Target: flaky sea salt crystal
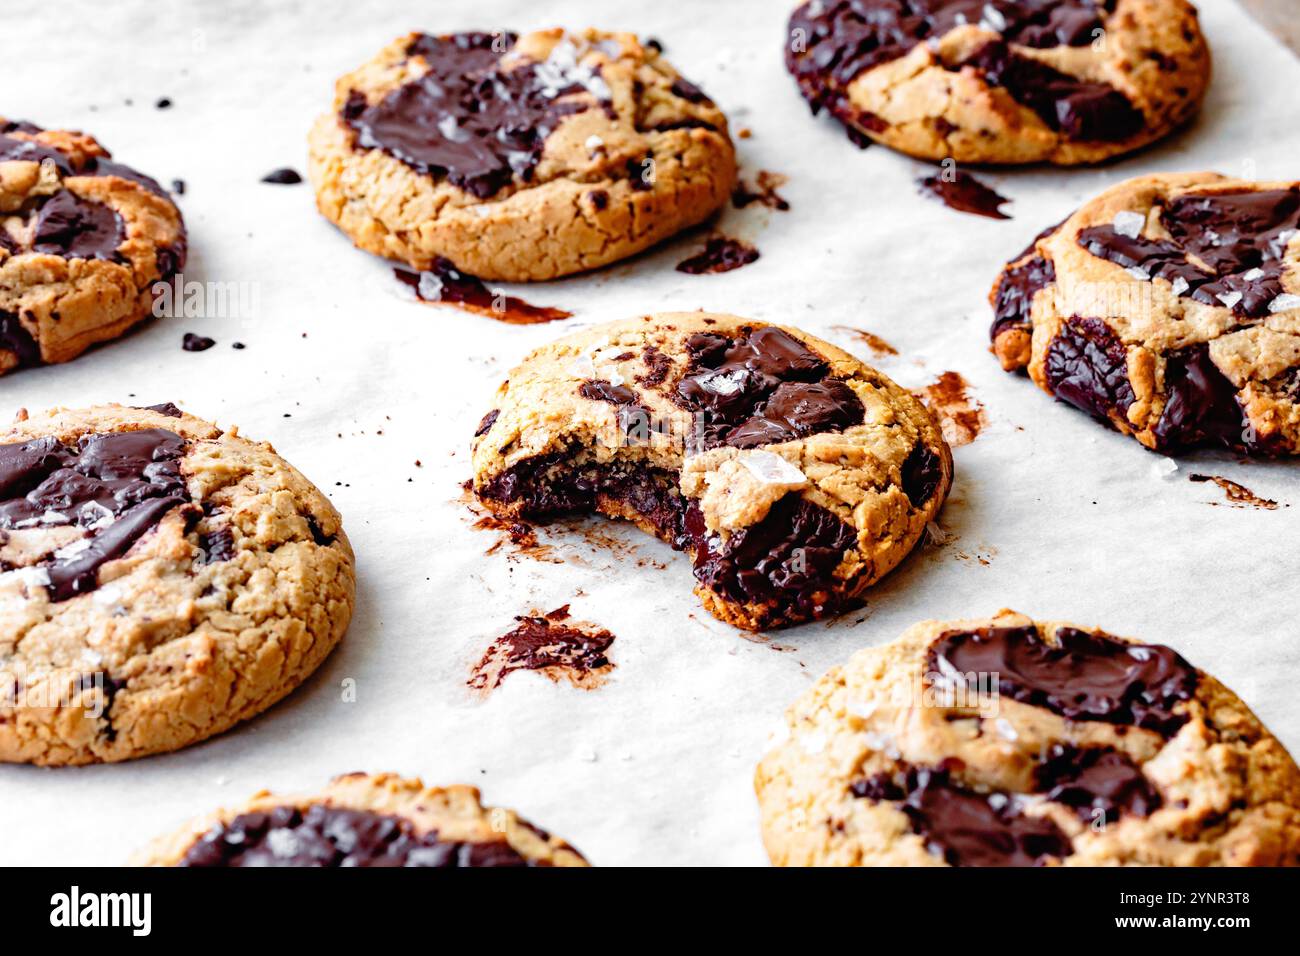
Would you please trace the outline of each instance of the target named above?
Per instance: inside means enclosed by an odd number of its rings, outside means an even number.
[[[1251,269],[1242,275],[1243,280],[1252,282],[1264,277],[1265,272],[1261,269],[1257,267]]]
[[[266,835],[266,843],[274,857],[285,859],[293,858],[298,853],[300,842],[298,836],[291,830],[284,828],[277,828],[269,831]]]
[[[1300,295],[1289,293],[1282,293],[1274,298],[1270,303],[1268,308],[1270,313],[1275,313],[1295,309],[1300,309]]]
[[[999,736],[1009,741],[1016,741],[1020,735],[1006,718],[998,718],[995,722],[995,728]]]
[[[1126,272],[1132,277],[1140,281],[1149,281],[1151,277],[1150,273],[1146,270],[1135,266],[1126,268]]]
[[[740,458],[741,463],[760,483],[778,485],[803,484],[807,479],[804,473],[781,456],[768,451],[751,451]]]
[[[983,9],[980,25],[994,32],[1001,33],[1007,29],[1007,20],[1001,11],[992,4],[986,4]]]
[[[438,121],[437,126],[438,130],[446,140],[457,143],[466,142],[471,135],[460,127],[455,116],[447,115]]]
[[[590,379],[595,378],[596,374],[595,366],[591,354],[583,354],[574,359],[569,368],[570,372],[577,377],[585,379]]]
[[[1188,290],[1190,286],[1187,280],[1183,276],[1178,276],[1171,282],[1173,295],[1180,296]]]
[[[52,584],[48,570],[43,567],[22,567],[9,572],[0,573],[0,581],[15,580],[29,587],[45,587]]]
[[[1145,217],[1139,213],[1128,211],[1121,211],[1116,214],[1113,220],[1112,225],[1116,233],[1131,238],[1138,238],[1145,224]]]
[[[606,375],[606,379],[612,386],[619,386],[623,384],[625,380],[623,376],[618,372],[614,370],[610,370]]]
[[[1170,477],[1178,471],[1178,463],[1173,459],[1166,457],[1162,457],[1151,463],[1151,471],[1154,478],[1166,479]]]
[[[704,379],[701,384],[705,389],[718,395],[728,396],[736,394],[742,390],[747,373],[744,369],[737,369],[733,371],[716,373]]]
[[[54,557],[60,560],[64,560],[75,556],[90,547],[91,543],[91,539],[87,538],[82,538],[71,543],[59,549],[54,552]]]
[[[1216,296],[1226,308],[1233,309],[1243,298],[1242,293],[1234,291],[1221,295]]]
[[[588,150],[594,150],[602,148],[605,144],[603,139],[599,136],[593,134],[587,138],[584,144]]]
[[[117,587],[111,586],[105,586],[95,590],[92,594],[92,601],[96,604],[104,606],[110,606],[119,603],[122,597],[122,592]]]

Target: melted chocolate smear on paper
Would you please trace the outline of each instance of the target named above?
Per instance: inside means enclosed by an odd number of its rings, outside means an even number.
[[[756,185],[752,187],[743,179],[738,180],[732,194],[732,203],[735,208],[740,209],[756,203],[777,211],[787,211],[791,208],[788,202],[775,191],[789,180],[785,175],[761,169],[756,176]]]
[[[499,686],[510,673],[520,670],[540,671],[553,680],[565,679],[575,686],[587,689],[595,687],[614,666],[607,655],[616,637],[607,630],[582,622],[570,622],[569,606],[565,605],[547,614],[516,617],[517,626],[494,641],[474,669],[468,681],[469,687],[487,692]]]
[[[1193,474],[1189,476],[1191,482],[1202,483],[1213,483],[1223,490],[1229,503],[1234,507],[1250,507],[1266,510],[1276,510],[1279,506],[1277,501],[1260,497],[1245,486],[1221,476],[1201,474]]]
[[[935,382],[923,388],[918,395],[938,421],[948,444],[955,447],[970,444],[978,436],[988,422],[982,404],[968,394],[969,383],[958,372],[944,371]]]
[[[918,184],[922,192],[936,197],[951,209],[995,219],[1007,219],[1012,218],[1000,210],[1001,205],[1010,201],[967,172],[958,170],[950,174],[946,172],[918,179]]]
[[[737,239],[724,236],[714,236],[707,239],[702,251],[678,263],[676,267],[677,271],[693,275],[714,274],[732,271],[758,260],[761,256],[757,249]]]
[[[427,303],[453,306],[469,312],[490,317],[511,324],[537,324],[570,318],[574,314],[558,308],[535,306],[519,298],[491,291],[481,279],[458,270],[450,260],[438,257],[429,270],[417,273],[401,267],[394,268],[395,278],[413,289],[420,300]]]

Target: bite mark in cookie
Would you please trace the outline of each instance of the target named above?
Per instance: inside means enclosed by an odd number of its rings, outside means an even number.
[[[842,351],[794,330],[706,314],[672,314],[593,329],[534,353],[500,390],[475,439],[475,492],[485,506],[511,519],[541,520],[593,511],[628,520],[690,555],[701,598],[713,614],[753,630],[821,618],[857,605],[862,591],[902,559],[937,512],[951,481],[951,459],[935,422],[915,398]]]
[[[1026,370],[1043,389],[1160,452],[1177,453],[1208,446],[1268,457],[1300,453],[1300,404],[1292,385],[1300,367],[1300,340],[1292,317],[1300,311],[1300,294],[1295,271],[1300,254],[1300,185],[1230,181],[1214,174],[1166,174],[1129,180],[1095,198],[1060,225],[1044,232],[1005,268],[989,296],[994,308],[993,349],[1006,370]]]
[[[394,42],[369,63],[338,81],[333,109],[312,130],[310,171],[321,211],[363,248],[426,271],[440,258],[468,274],[490,280],[527,281],[554,278],[624,258],[708,217],[728,199],[735,176],[735,158],[722,113],[698,87],[682,78],[655,49],[626,34],[551,30],[521,35],[506,33],[411,34]]]
[[[919,157],[975,162],[1092,162],[1135,149],[1168,133],[1194,113],[1207,85],[1208,54],[1192,7],[1183,0],[813,0],[798,7],[789,21],[785,63],[816,114],[823,108],[843,123],[857,145],[878,141]]]

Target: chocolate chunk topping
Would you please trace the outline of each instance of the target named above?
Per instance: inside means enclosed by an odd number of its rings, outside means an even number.
[[[652,424],[650,411],[640,402],[640,398],[636,392],[622,385],[616,385],[604,380],[588,380],[579,387],[579,394],[588,400],[605,402],[617,406],[620,426],[625,437],[635,436],[642,441],[648,439]]]
[[[484,690],[495,688],[512,672],[522,670],[562,672],[571,679],[578,680],[612,666],[608,653],[616,636],[604,629],[586,630],[562,623],[568,616],[567,606],[544,616],[516,616],[517,626],[494,642],[477,666],[469,682],[470,686]]]
[[[474,437],[479,437],[485,434],[490,430],[500,414],[500,409],[492,409],[481,420],[474,434]]]
[[[1209,305],[1230,307],[1237,316],[1259,319],[1268,315],[1270,302],[1283,292],[1281,278],[1287,245],[1300,227],[1300,186],[1291,189],[1207,195],[1192,193],[1173,199],[1159,211],[1159,218],[1171,238],[1151,239],[1121,235],[1110,225],[1088,227],[1080,231],[1077,243],[1094,255],[1174,284],[1176,293]]]
[[[1050,819],[1027,816],[1020,801],[1004,793],[982,794],[966,789],[953,781],[946,769],[908,768],[903,785],[884,775],[857,781],[849,788],[857,798],[901,802],[898,808],[907,816],[914,832],[925,838],[927,849],[955,867],[1018,867],[1042,865],[1053,859],[1065,859],[1072,851],[1071,841]]]
[[[36,142],[0,134],[0,162],[6,161],[51,162],[61,172],[66,175],[72,175],[74,171],[69,157],[59,150]],[[41,131],[36,128],[13,130],[15,131],[33,133]]]
[[[723,236],[713,236],[708,238],[702,251],[678,263],[676,267],[677,271],[693,275],[722,273],[738,269],[759,259],[760,255],[758,250],[736,239]]]
[[[217,343],[214,339],[189,332],[183,334],[182,345],[183,350],[193,352],[202,352],[212,347]]]
[[[1123,815],[1146,817],[1161,804],[1160,797],[1141,771],[1127,755],[1109,748],[1095,747],[1081,749],[1061,744],[1055,744],[1047,760],[1036,771],[1037,790],[1045,793],[1046,799],[1073,807],[1081,819],[1092,823],[1100,817],[1112,824]]]
[[[440,840],[436,831],[417,835],[408,819],[373,812],[316,805],[306,808],[280,807],[268,811],[243,814],[212,828],[188,850],[179,865],[189,867],[250,867],[254,866],[337,867],[465,867],[533,865],[503,840],[479,843]]]
[[[1197,671],[1172,649],[1158,645],[1130,644],[1106,635],[1065,627],[1056,632],[1058,646],[1047,644],[1032,626],[1020,627],[989,627],[967,632],[952,632],[941,636],[929,647],[929,671],[951,681],[955,675],[998,675],[998,692],[1012,699],[1048,709],[1068,719],[1138,726],[1171,737],[1188,719],[1186,715],[1173,713],[1175,705],[1192,697],[1197,684]]]
[[[842,91],[863,71],[900,57],[922,42],[936,40],[957,26],[975,23],[1001,34],[1006,41],[1037,48],[1087,45],[1102,27],[1101,12],[1111,10],[1111,0],[877,0],[815,0],[797,8],[790,19],[785,61],[815,113],[824,107],[843,121],[879,130],[878,118],[855,113]],[[868,141],[850,126],[850,136],[863,145]]]
[[[680,75],[675,78],[670,87],[673,94],[692,103],[712,105],[712,101],[701,88]]]
[[[201,538],[201,548],[203,553],[199,563],[209,564],[231,560],[236,555],[236,550],[232,531],[226,526],[205,534]]]
[[[359,148],[380,148],[419,172],[447,178],[452,184],[484,200],[515,181],[530,181],[547,139],[565,116],[585,111],[590,103],[575,94],[594,94],[601,103],[608,103],[608,91],[596,70],[574,63],[572,44],[560,43],[545,62],[523,61],[503,69],[502,56],[515,45],[514,34],[462,33],[439,37],[422,35],[407,49],[408,56],[422,58],[430,72],[393,91],[376,104],[368,104],[362,94],[354,92],[342,110],[342,119],[355,133]]]
[[[0,349],[7,350],[17,357],[17,368],[30,367],[42,364],[40,348],[31,334],[22,323],[16,314],[0,309]]]
[[[1109,413],[1114,410],[1124,415],[1135,399],[1128,376],[1125,347],[1106,323],[1098,319],[1073,318],[1064,323],[1049,345],[1045,360],[1045,372],[1049,386],[1057,397],[1105,422],[1110,423]]]
[[[50,438],[0,446],[0,529],[13,530],[75,525],[85,530],[87,545],[48,556],[40,564],[48,573],[51,600],[60,601],[96,589],[99,566],[124,554],[171,509],[191,501],[178,467],[188,445],[185,439],[165,429],[150,429],[127,432],[84,436],[72,447]]]
[[[753,330],[742,330],[742,337],[734,340],[710,332],[693,335],[687,343],[691,363],[676,390],[676,401],[696,413],[696,441],[705,449],[725,444],[743,447],[793,439],[827,431],[839,431],[862,422],[865,409],[849,385],[830,376],[830,365],[789,334],[772,326]]]
[[[519,298],[492,291],[481,279],[458,270],[451,261],[442,257],[436,257],[429,270],[417,273],[400,267],[394,269],[395,278],[414,289],[420,301],[451,305],[512,324],[534,324],[569,318],[573,313],[556,308],[535,306]]]
[[[922,192],[931,194],[953,209],[996,219],[1010,219],[1008,215],[1002,212],[999,207],[1003,204],[1010,201],[967,172],[958,170],[950,178],[945,174],[933,175],[917,180]]]
[[[301,175],[295,170],[291,168],[279,168],[268,173],[261,178],[261,183],[274,184],[291,185],[300,184],[303,180]]]
[[[922,441],[918,441],[911,450],[901,469],[902,487],[913,507],[919,509],[932,497],[942,481],[942,469],[940,457]]]
[[[1263,450],[1254,437],[1244,411],[1237,400],[1235,387],[1218,368],[1210,357],[1208,345],[1201,343],[1165,354],[1164,385],[1167,397],[1162,413],[1153,430],[1157,449],[1163,451],[1179,451],[1200,445],[1216,445],[1247,452]]]
[[[164,198],[168,198],[167,192],[156,180],[125,165],[102,157],[91,157],[80,171],[78,175],[111,176],[139,184],[152,193]]]
[[[844,559],[845,552],[856,546],[857,532],[832,513],[792,492],[776,502],[762,521],[733,532],[724,543],[718,536],[707,534],[699,508],[693,505],[684,518],[684,537],[695,551],[695,576],[707,587],[738,603],[759,605],[770,604],[797,609],[802,618],[819,618],[842,608],[831,589],[835,583],[834,571]]]
[[[647,368],[646,373],[636,378],[638,383],[644,386],[653,388],[664,382],[672,368],[672,360],[654,345],[647,345],[643,351],[643,360]]]
[[[1031,324],[1031,307],[1034,296],[1041,290],[1054,282],[1056,277],[1053,263],[1039,255],[1034,256],[1007,270],[1000,279],[994,299],[994,320],[990,330],[990,337],[994,339],[1005,329],[1013,327],[1029,328]]]
[[[991,41],[978,49],[957,66],[978,69],[990,85],[1004,88],[1012,98],[1035,112],[1049,128],[1059,131],[1075,141],[1122,141],[1140,133],[1145,123],[1144,117],[1122,93],[1106,84],[1084,81],[1058,71],[1038,61],[1015,55],[1003,41]]]
[[[182,417],[183,413],[174,403],[168,402],[147,406],[140,407],[144,410],[148,410],[153,411],[168,417],[178,418]]]
[[[122,221],[115,211],[102,204],[84,199],[68,190],[61,190],[44,203],[37,214],[32,252],[56,255],[68,258],[118,260],[118,250],[125,237]]]
[[[30,123],[16,122],[0,125],[0,161],[15,160],[38,162],[50,161],[64,176],[112,176],[140,184],[149,191],[166,198],[166,192],[156,180],[125,165],[104,157],[93,156],[86,159],[81,166],[75,168],[70,157],[53,147],[3,134],[13,132],[19,132],[33,135],[44,130]]]

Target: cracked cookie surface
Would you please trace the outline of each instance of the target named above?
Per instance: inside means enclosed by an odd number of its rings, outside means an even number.
[[[146,409],[109,405],[80,410],[54,409],[0,430],[0,761],[56,765],[118,761],[181,748],[225,730],[273,705],[307,678],[340,640],[350,619],[354,597],[354,560],[337,513],[326,498],[267,444],[252,442],[164,404]]]
[[[511,281],[544,280],[596,268],[636,253],[708,217],[727,200],[735,180],[735,159],[724,116],[700,89],[678,74],[654,46],[643,46],[633,35],[589,30],[571,34],[557,29],[516,36],[510,33],[410,34],[393,42],[368,63],[337,81],[333,111],[317,120],[310,134],[310,171],[319,209],[362,249],[427,270],[440,256],[465,272],[485,279]]]
[[[587,861],[571,846],[504,809],[483,807],[478,789],[461,785],[437,788],[391,774],[370,775],[355,773],[337,777],[316,795],[277,796],[264,790],[242,805],[191,822],[174,833],[157,840],[132,859],[136,865],[202,867],[278,866],[285,867],[399,866],[420,867],[583,866]]]
[[[502,384],[473,441],[473,489],[484,505],[504,518],[542,521],[565,514],[596,512],[627,520],[691,556],[699,597],[714,616],[743,628],[762,629],[827,617],[859,604],[864,591],[908,555],[940,509],[952,481],[952,458],[937,424],[917,398],[848,353],[796,329],[725,315],[699,312],[651,315],[586,330],[534,351]]]
[[[69,361],[93,345],[116,338],[151,314],[154,282],[169,281],[185,266],[187,247],[182,217],[166,191],[153,179],[117,162],[94,138],[79,132],[43,129],[29,122],[0,119],[0,375],[18,368]]]
[[[1037,622],[1007,610],[990,619],[920,623],[887,645],[862,650],[820,680],[787,711],[784,733],[756,770],[764,842],[774,863],[782,865],[933,865],[994,866],[1063,865],[1272,866],[1300,864],[1300,771],[1282,746],[1231,691],[1171,650],[1065,624]]]
[[[1170,133],[1194,116],[1209,82],[1210,58],[1194,8],[1184,0],[812,0],[796,9],[789,22],[785,62],[815,113],[823,109],[844,124],[855,143],[879,142],[919,158],[977,163],[1091,163],[1138,149]]]
[[[1154,450],[1172,454],[1198,447],[1219,447],[1253,455],[1288,456],[1300,452],[1300,183],[1231,180],[1210,172],[1139,177],[1113,187],[1043,234],[1006,266],[989,296],[994,308],[993,349],[1005,370],[1025,370],[1041,388]]]

